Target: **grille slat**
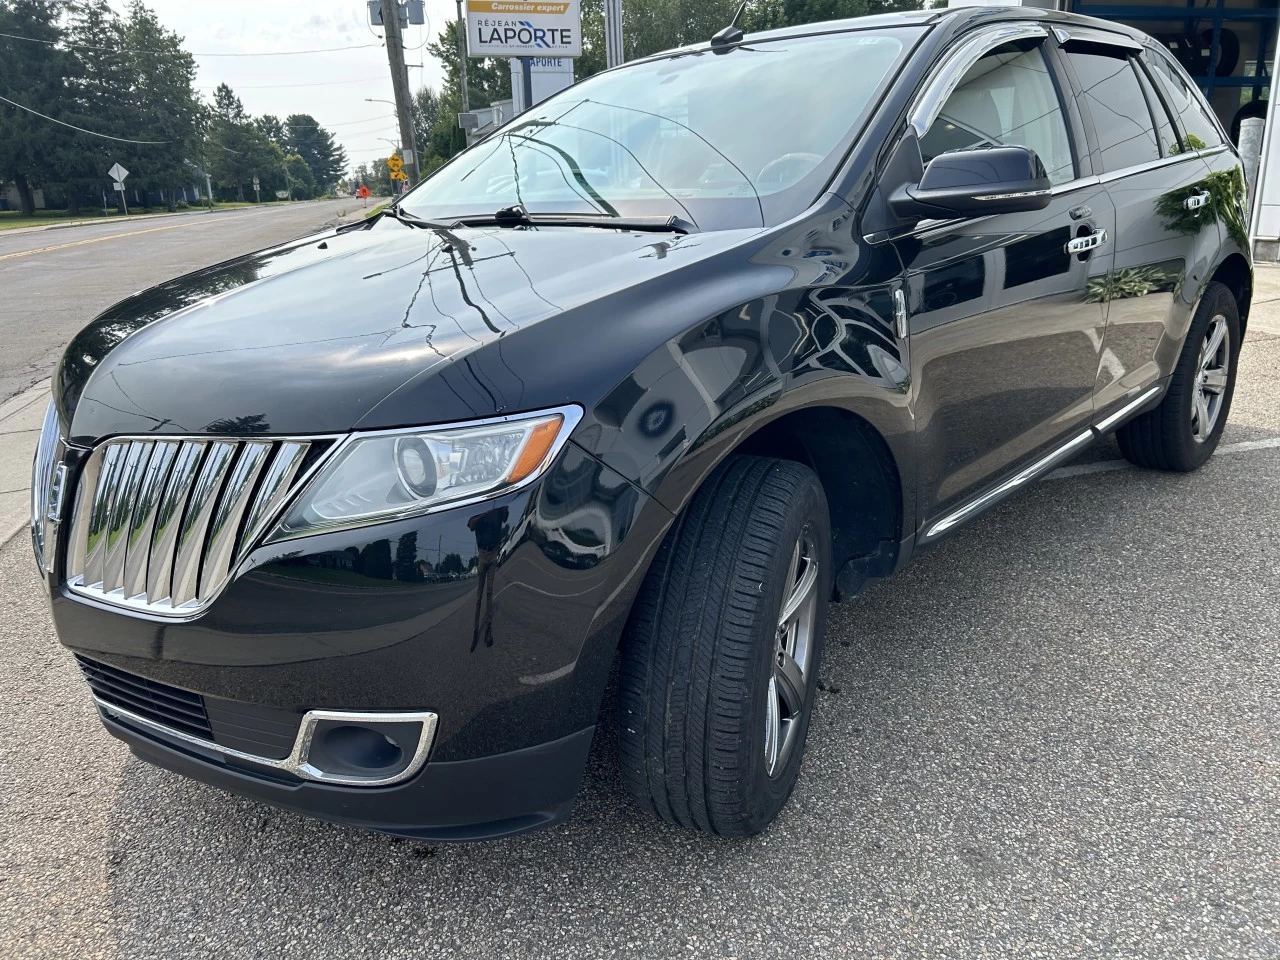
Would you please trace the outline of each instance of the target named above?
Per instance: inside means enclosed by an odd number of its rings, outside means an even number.
[[[195,599],[198,593],[199,573],[209,524],[221,487],[237,447],[234,443],[219,442],[212,444],[187,503],[179,537],[173,575],[171,598],[172,605],[176,608]]]
[[[66,578],[71,591],[121,606],[164,614],[188,615],[199,610],[221,590],[243,556],[252,549],[289,496],[296,491],[313,441],[216,438],[150,438],[109,440],[94,450],[81,473],[69,542]]]
[[[186,502],[206,445],[200,442],[184,442],[179,451],[163,497],[158,507],[152,541],[147,583],[147,597],[151,603],[162,604],[169,600],[171,592],[173,560]]]
[[[203,698],[199,695],[142,678],[77,655],[77,660],[84,676],[98,699],[178,730],[213,741],[213,734],[206,711]]]
[[[105,541],[102,581],[102,591],[108,594],[120,589],[123,583],[127,534],[139,487],[149,459],[151,443],[135,442],[130,444],[124,457],[119,486],[114,495]]]
[[[85,585],[100,588],[103,577],[103,565],[106,546],[106,532],[113,504],[114,495],[118,489],[120,469],[128,448],[128,444],[111,444],[105,449],[100,478],[91,504],[88,524],[86,555],[83,573]]]
[[[265,520],[272,516],[292,488],[294,480],[309,448],[309,443],[286,441],[281,443],[275,456],[265,472],[256,497],[249,508],[238,549],[243,549],[246,543],[253,543],[264,531]]]
[[[203,709],[181,707],[161,696],[155,695],[141,688],[128,686],[101,676],[95,676],[92,681],[96,690],[106,698],[118,701],[118,705],[132,709],[136,708],[162,715],[172,722],[187,724],[199,724],[204,722],[205,716]]]
[[[245,444],[230,475],[209,527],[209,545],[200,577],[200,593],[207,596],[213,584],[220,582],[228,575],[237,532],[259,473],[270,449],[270,443],[251,442]]]
[[[146,594],[148,560],[150,555],[152,535],[159,501],[178,447],[175,442],[161,442],[156,444],[139,488],[127,539],[123,587],[123,597],[131,598]]]

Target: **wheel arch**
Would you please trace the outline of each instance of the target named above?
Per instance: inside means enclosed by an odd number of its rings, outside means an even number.
[[[772,457],[801,463],[815,471],[823,487],[831,514],[833,555],[837,597],[855,592],[868,576],[888,576],[905,562],[914,520],[910,478],[904,474],[905,451],[895,452],[893,443],[871,419],[840,405],[819,403],[791,408],[771,417],[760,417],[737,431],[726,430],[709,441],[692,444],[690,453],[668,474],[656,497],[677,515],[724,460],[738,454]]]
[[[1246,329],[1253,289],[1252,268],[1244,255],[1238,252],[1232,252],[1216,267],[1208,282],[1220,282],[1230,290],[1236,302],[1240,321],[1240,332],[1243,338]]]

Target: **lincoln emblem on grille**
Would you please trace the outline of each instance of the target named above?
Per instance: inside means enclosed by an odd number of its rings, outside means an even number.
[[[199,611],[214,598],[301,480],[300,470],[313,441],[292,440],[176,439],[117,439],[101,445],[90,456],[81,475],[69,543],[67,583],[74,592],[111,603],[162,614],[189,615]]]

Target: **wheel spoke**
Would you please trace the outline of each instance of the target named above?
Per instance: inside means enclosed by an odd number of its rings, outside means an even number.
[[[773,674],[771,685],[776,690],[781,702],[786,708],[790,718],[794,719],[802,712],[805,698],[805,678],[802,670],[794,658],[785,653],[780,653]]]
[[[782,738],[781,713],[777,685],[775,679],[771,677],[767,689],[766,700],[765,758],[767,771],[771,776],[776,769],[781,748]]]
[[[1206,365],[1212,363],[1226,335],[1226,323],[1222,318],[1215,318],[1211,325],[1203,351],[1203,361]]]
[[[1203,389],[1214,394],[1221,394],[1225,390],[1227,383],[1227,375],[1225,371],[1221,369],[1211,369],[1204,372]]]
[[[1195,411],[1196,421],[1195,433],[1201,437],[1206,437],[1210,431],[1210,422],[1207,398],[1203,391],[1198,390],[1195,395]]]
[[[788,582],[794,584],[783,606],[779,619],[779,626],[784,627],[796,618],[814,590],[817,579],[817,562],[809,557],[797,583],[794,579],[794,567],[792,577]]]

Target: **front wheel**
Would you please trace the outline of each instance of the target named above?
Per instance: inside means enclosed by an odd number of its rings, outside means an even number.
[[[1208,285],[1195,314],[1164,398],[1158,406],[1121,427],[1116,434],[1122,454],[1138,466],[1171,471],[1190,471],[1199,468],[1214,452],[1224,429],[1232,399],[1241,338],[1238,310],[1234,296],[1226,286],[1215,281]]]
[[[673,823],[722,836],[748,836],[762,831],[779,814],[797,781],[815,695],[832,573],[828,506],[815,472],[800,463],[739,455],[728,460],[704,484],[668,534],[641,589],[624,640],[619,678],[620,758],[624,782],[639,807]]]

